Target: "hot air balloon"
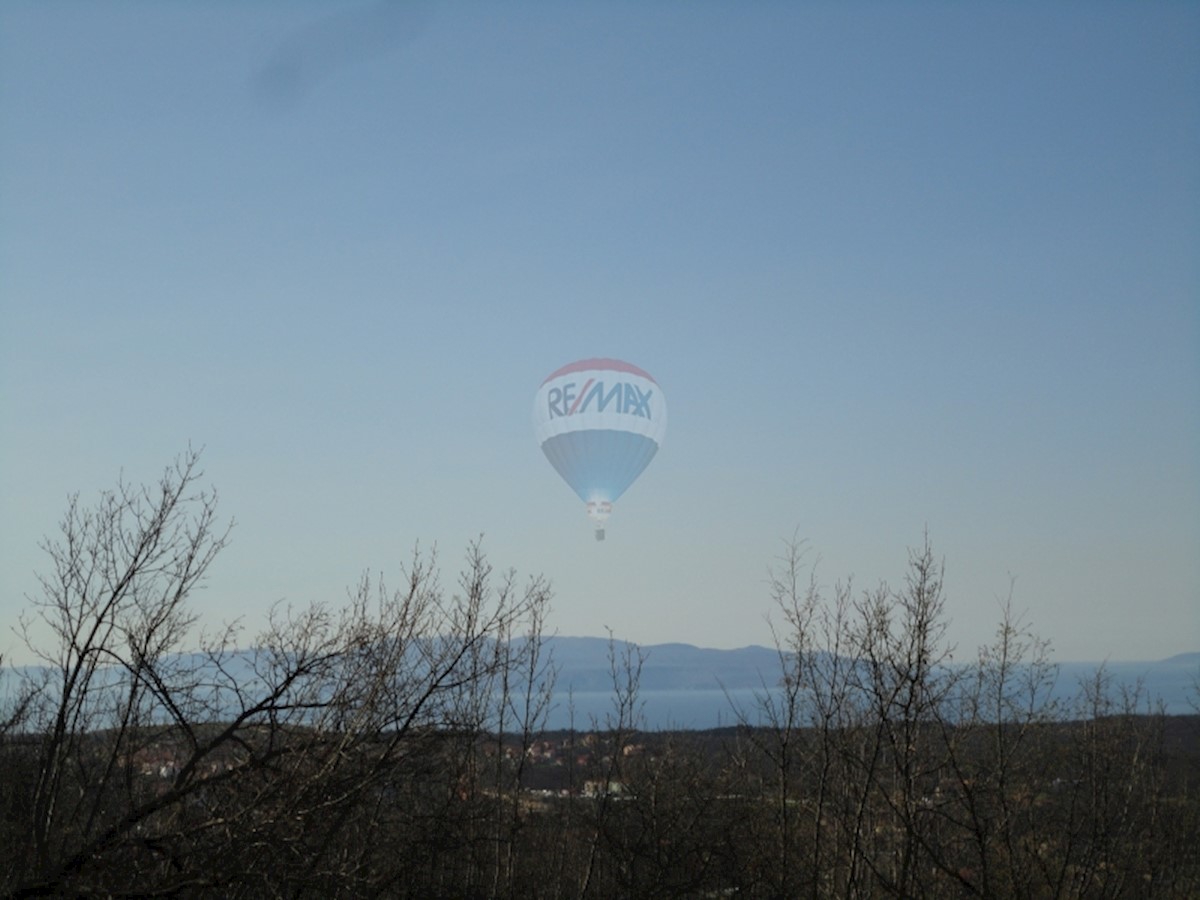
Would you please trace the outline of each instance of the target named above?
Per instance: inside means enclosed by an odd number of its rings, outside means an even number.
[[[598,541],[605,538],[605,525],[614,504],[657,454],[665,432],[667,413],[663,392],[649,373],[624,361],[606,358],[591,358],[568,364],[549,375],[537,391],[534,404],[535,432],[541,448],[558,473],[585,503]]]

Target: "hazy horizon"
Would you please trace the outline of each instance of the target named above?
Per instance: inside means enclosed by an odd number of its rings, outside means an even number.
[[[243,616],[251,636],[274,601],[340,603],[365,568],[395,582],[415,546],[438,548],[448,589],[467,543],[480,536],[493,563],[552,581],[551,631],[726,648],[770,643],[768,569],[795,535],[823,588],[852,576],[856,590],[902,585],[909,551],[928,535],[945,568],[949,641],[966,653],[991,640],[1006,597],[1061,660],[1155,660],[1198,649],[1200,628],[1200,7],[1188,4],[642,4],[4,3],[0,18],[0,624],[15,625],[70,493],[88,503],[119,479],[148,483],[192,444],[236,529],[194,602],[207,625]],[[615,357],[648,371],[670,399],[670,428],[652,465],[615,505],[604,543],[596,542],[582,504],[540,453],[529,415],[535,392],[551,371],[586,357]],[[5,627],[0,652],[17,664],[29,657]]]

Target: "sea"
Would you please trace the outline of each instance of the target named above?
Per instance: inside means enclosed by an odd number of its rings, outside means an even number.
[[[592,668],[567,666],[558,679],[542,730],[600,730],[619,726],[644,731],[703,730],[744,725],[768,725],[772,722],[765,709],[776,679],[735,669],[692,665],[682,669],[646,669],[642,683],[649,686],[639,690],[623,708],[618,708],[613,690],[601,689],[606,681],[611,684],[608,673]],[[1103,695],[1111,701],[1108,707],[1099,709],[1102,714],[1131,710],[1141,713],[1163,712],[1168,715],[1200,714],[1200,667],[1193,653],[1185,659],[1156,662],[1058,663],[1056,681],[1042,700],[1056,705],[1058,719],[1089,718],[1097,708],[1085,701],[1085,686],[1097,684],[1097,672],[1102,672]],[[0,713],[16,695],[18,670],[0,668]]]
[[[554,693],[545,729],[599,730],[619,723],[645,731],[700,730],[745,725],[769,725],[763,702],[768,689],[740,687],[735,689],[707,688],[640,690],[630,708],[621,713],[614,703],[614,692],[595,690]],[[1107,712],[1125,711],[1127,698],[1138,713],[1162,712],[1168,715],[1200,714],[1200,670],[1196,666],[1137,662],[1099,663],[1068,662],[1058,664],[1058,676],[1047,698],[1058,706],[1060,718],[1082,718],[1097,707],[1087,702],[1084,685],[1095,685],[1097,672],[1102,672],[1104,691],[1110,702]]]

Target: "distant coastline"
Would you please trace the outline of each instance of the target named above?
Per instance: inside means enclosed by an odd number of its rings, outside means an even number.
[[[775,649],[756,645],[725,651],[679,643],[640,646],[614,639],[610,651],[619,665],[628,653],[641,660],[638,705],[641,726],[649,730],[717,728],[739,723],[762,724],[760,700],[780,682],[780,657]],[[1068,708],[1100,674],[1113,698],[1136,696],[1136,710],[1148,713],[1160,710],[1169,715],[1199,713],[1200,697],[1195,693],[1200,674],[1200,651],[1154,661],[1069,661],[1056,663],[1058,676],[1049,699]],[[613,691],[609,639],[593,637],[552,637],[545,640],[545,648],[552,653],[558,670],[551,713],[547,725],[551,728],[602,726],[613,714]]]
[[[782,672],[780,654],[773,648],[756,645],[727,650],[698,647],[683,643],[640,645],[606,638],[552,636],[543,640],[543,650],[553,662],[556,672],[546,729],[603,727],[614,714],[614,661],[620,677],[626,660],[640,665],[635,726],[647,730],[684,729],[703,730],[739,724],[763,725],[762,701],[778,687]],[[1190,652],[1155,661],[1072,661],[1056,663],[1058,676],[1048,697],[1068,713],[1101,673],[1105,690],[1114,701],[1133,700],[1137,712],[1183,715],[1200,713],[1200,652]],[[37,667],[0,668],[0,703],[13,692],[17,673],[36,671]]]

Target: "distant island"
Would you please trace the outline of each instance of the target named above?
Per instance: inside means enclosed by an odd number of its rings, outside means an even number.
[[[623,640],[594,637],[546,637],[543,649],[551,653],[556,670],[552,724],[561,728],[571,715],[578,719],[603,718],[610,706],[614,686],[610,655],[620,668],[626,658],[642,661],[638,686],[645,726],[662,729],[673,724],[693,728],[709,728],[729,724],[736,716],[758,708],[758,699],[779,685],[783,672],[778,650],[757,644],[735,649],[704,648],[684,643],[637,645]],[[1140,708],[1161,705],[1166,713],[1176,715],[1195,713],[1200,704],[1197,680],[1200,652],[1189,652],[1156,661],[1093,662],[1075,661],[1056,662],[1058,674],[1052,693],[1055,700],[1066,705],[1094,680],[1097,670],[1103,667],[1108,685],[1115,691],[1138,691]]]
[[[1159,661],[1159,664],[1166,665],[1185,665],[1200,666],[1200,651],[1182,653]]]

